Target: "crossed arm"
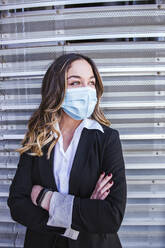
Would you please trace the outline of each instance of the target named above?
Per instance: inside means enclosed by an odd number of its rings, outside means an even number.
[[[111,181],[112,175],[110,172],[108,175],[105,175],[105,172],[102,172],[98,180],[94,190],[90,198],[91,199],[98,199],[103,200],[107,197],[110,192],[110,188],[112,187],[113,183],[112,179]],[[53,191],[48,191],[45,195],[42,201],[41,206],[41,207],[49,212],[50,204],[53,193]],[[42,186],[38,185],[34,185],[32,189],[31,195],[31,199],[33,203],[33,204],[37,206],[36,200],[40,192],[43,188]]]
[[[49,218],[47,224],[48,225],[52,226],[56,226],[67,227],[67,225],[69,225],[69,229],[68,227],[63,235],[69,238],[76,239],[78,238],[79,232],[70,228],[72,215],[73,204],[74,196],[72,195],[65,195],[61,194],[58,192],[48,191],[44,196],[44,197],[41,202],[41,207],[49,212]],[[104,200],[107,196],[108,195],[113,184],[113,180],[109,180],[112,178],[112,174],[110,172],[106,177],[104,171],[100,176],[95,188],[90,198],[91,199],[97,199]],[[34,205],[38,206],[37,205],[36,201],[38,196],[43,188],[42,186],[38,185],[34,185],[32,189],[31,195],[31,199]],[[61,205],[63,205],[64,210],[65,213],[66,211],[66,219],[63,213],[63,211],[61,211]]]

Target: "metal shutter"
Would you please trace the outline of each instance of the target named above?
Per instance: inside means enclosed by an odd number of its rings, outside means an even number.
[[[109,0],[105,1],[69,0],[59,1],[33,0],[0,0],[1,14],[1,39],[0,64],[1,68],[0,79],[0,114],[1,118],[0,133],[0,236],[0,247],[23,247],[25,228],[12,220],[6,202],[10,183],[15,173],[19,155],[13,151],[18,147],[27,127],[27,122],[30,116],[40,101],[40,89],[42,77],[50,64],[56,57],[63,53],[74,52],[80,52],[93,58],[99,68],[104,84],[104,94],[101,104],[106,115],[112,123],[112,127],[119,130],[122,143],[126,167],[128,195],[126,214],[119,232],[120,238],[124,248],[165,248],[165,4],[164,0],[155,2],[151,1],[115,1]]]

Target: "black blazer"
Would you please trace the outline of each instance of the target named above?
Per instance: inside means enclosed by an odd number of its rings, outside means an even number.
[[[68,239],[70,248],[122,248],[117,233],[123,219],[126,203],[126,185],[125,170],[121,144],[118,131],[109,127],[102,125],[104,133],[96,129],[83,129],[75,156],[71,171],[69,183],[69,194],[75,195],[73,204],[72,221],[71,227],[80,232],[77,240]],[[8,202],[12,218],[16,221],[27,227],[24,245],[25,248],[50,248],[55,247],[54,242],[59,233],[64,233],[66,228],[52,227],[46,225],[50,214],[45,210],[34,205],[31,200],[30,196],[33,185],[40,185],[44,187],[50,188],[55,191],[58,191],[53,174],[53,163],[54,149],[52,150],[50,159],[47,160],[46,155],[49,144],[43,147],[43,157],[34,156],[24,153],[20,156],[18,167],[14,178],[10,187]],[[108,173],[112,173],[114,184],[111,189],[109,194],[105,200],[89,199],[95,187],[97,181],[102,171]]]

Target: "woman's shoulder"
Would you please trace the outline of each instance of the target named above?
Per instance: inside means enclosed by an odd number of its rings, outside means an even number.
[[[120,138],[119,131],[116,129],[109,126],[103,125],[105,124],[99,124],[101,125],[104,132],[105,133],[101,134],[103,139],[103,142],[107,143],[111,143],[111,142],[113,143],[117,141],[118,140],[119,142]]]
[[[115,135],[119,135],[119,131],[116,129],[109,126],[103,125],[105,124],[99,124],[101,125],[105,135],[107,136],[108,134],[108,136]]]

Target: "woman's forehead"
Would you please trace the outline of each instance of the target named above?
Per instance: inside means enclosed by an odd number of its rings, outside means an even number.
[[[90,64],[85,60],[75,60],[77,61],[73,61],[70,66],[67,73],[69,77],[72,73],[74,75],[78,75],[83,77],[84,76],[94,76],[92,68]]]

